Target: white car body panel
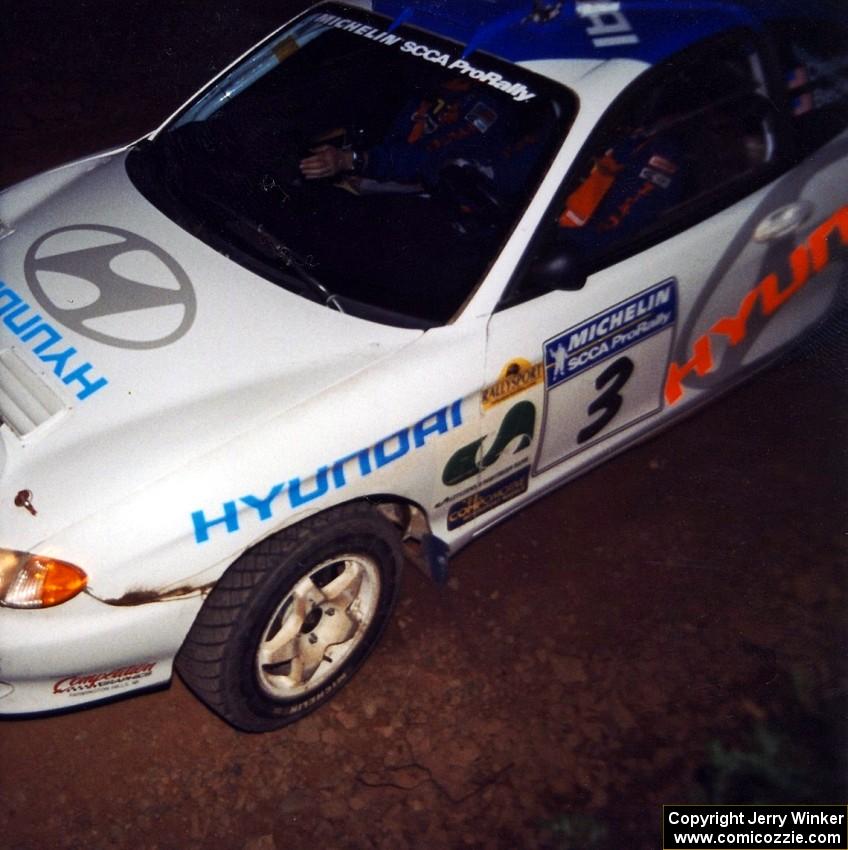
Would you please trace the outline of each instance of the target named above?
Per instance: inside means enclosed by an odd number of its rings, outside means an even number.
[[[204,601],[200,595],[150,604],[122,607],[104,604],[86,594],[81,594],[62,606],[37,611],[6,610],[0,621],[0,666],[6,679],[15,684],[0,692],[4,713],[22,713],[69,708],[110,697],[137,688],[146,688],[165,683],[170,680],[174,654]],[[26,642],[19,638],[23,629],[26,634]]]
[[[275,288],[245,272],[234,282],[230,262],[174,225],[135,193],[123,170],[123,156],[118,156],[79,184],[62,189],[61,206],[69,218],[55,219],[35,211],[15,221],[16,234],[4,242],[0,278],[6,285],[0,297],[7,331],[14,328],[10,348],[72,407],[69,416],[42,437],[37,432],[20,441],[6,435],[7,454],[4,483],[13,492],[26,488],[36,494],[38,515],[16,523],[14,505],[4,504],[2,528],[10,545],[24,551],[58,532],[64,524],[82,519],[80,510],[101,511],[120,495],[158,479],[172,470],[175,459],[199,455],[388,355],[421,335],[344,317]],[[62,328],[62,342],[42,352],[47,356],[65,341],[79,351],[63,368],[62,380],[54,373],[60,362],[44,363],[35,352],[45,337],[27,338],[43,311],[21,279],[22,251],[66,220],[80,222],[80,230],[70,232],[74,247],[97,238],[96,228],[107,223],[96,203],[113,196],[119,200],[107,202],[109,225],[167,244],[180,260],[196,292],[197,314],[185,338],[167,347],[136,350],[101,344]],[[162,314],[155,305],[129,315],[135,326],[105,326],[110,334],[152,340],[171,331],[179,318]],[[79,380],[63,383],[83,356],[93,366],[84,377],[90,385],[105,378],[108,382],[80,400],[87,387]],[[233,322],[231,306],[234,297],[244,298],[245,287],[253,287],[249,310]],[[95,465],[123,471],[120,477],[94,480],[86,472]],[[55,479],[61,464],[61,481],[89,482],[90,490],[70,490]],[[244,359],[251,361],[250,384],[244,382]],[[314,358],[316,347],[322,351],[322,369]]]
[[[571,86],[581,103],[574,123],[526,209],[483,280],[451,323],[425,331],[392,327],[342,314],[273,285],[224,256],[170,220],[139,193],[125,171],[126,149],[91,157],[29,180],[0,195],[0,218],[11,231],[0,242],[0,361],[30,371],[58,409],[24,434],[0,425],[0,546],[65,559],[86,569],[88,589],[65,604],[44,610],[0,610],[0,714],[60,709],[168,681],[175,655],[211,587],[236,558],[258,542],[318,511],[356,499],[387,497],[413,505],[427,517],[430,532],[453,552],[518,508],[731,385],[824,316],[834,304],[845,264],[834,257],[812,273],[804,297],[792,298],[754,332],[747,324],[736,343],[714,331],[716,321],[734,316],[780,256],[764,233],[789,207],[798,211],[797,244],[805,246],[844,205],[848,133],[770,184],[669,239],[593,274],[578,291],[555,291],[498,312],[497,305],[592,131],[613,100],[649,67],[643,61],[620,59],[532,60],[523,67]],[[614,359],[607,351],[554,381],[552,355],[562,336],[666,286],[675,294],[656,330],[620,348],[635,369],[636,402],[624,407],[615,428],[581,437],[597,415],[588,412]],[[79,283],[57,301],[46,296],[72,251],[112,274],[155,281],[141,292],[138,308],[123,314],[108,310],[84,327],[73,315],[99,298]],[[710,339],[712,360],[672,398],[671,365],[684,366],[702,339]],[[93,250],[126,239],[139,239],[137,251],[106,258]],[[519,361],[530,369],[515,386],[506,379],[506,367]],[[714,245],[730,246],[718,258]]]

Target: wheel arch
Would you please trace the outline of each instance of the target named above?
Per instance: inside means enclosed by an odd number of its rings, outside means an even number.
[[[289,527],[310,518],[330,512],[351,504],[362,503],[370,505],[392,523],[399,530],[404,557],[427,577],[432,578],[433,572],[429,565],[425,551],[425,542],[432,534],[430,518],[426,509],[413,499],[392,492],[379,492],[359,496],[324,507],[311,513],[299,516],[284,527]],[[278,529],[250,546],[256,545],[282,529]]]
[[[376,645],[397,601],[402,564],[406,558],[401,540],[419,526],[423,512],[405,501],[374,495],[347,501],[301,517],[250,545],[224,572],[208,596],[177,653],[174,663],[186,685],[211,709],[233,725],[247,731],[266,731],[294,721],[324,702],[345,683]],[[366,614],[336,600],[347,599],[347,585],[335,589],[335,577],[320,583],[313,577],[326,570],[354,571],[354,576],[364,568],[370,578],[375,607]],[[328,679],[319,678],[316,691],[296,691],[317,672]],[[267,676],[286,684],[281,695],[269,689]],[[328,657],[331,649],[355,641],[344,655]],[[357,627],[340,638],[338,630],[344,624]],[[322,589],[334,587],[333,594],[322,599]],[[325,665],[339,662],[338,673]],[[317,650],[304,648],[307,643],[317,645]],[[245,660],[252,657],[255,663],[245,666]],[[286,636],[277,646],[278,634]],[[289,633],[289,624],[299,631]],[[290,663],[292,668],[275,669]]]

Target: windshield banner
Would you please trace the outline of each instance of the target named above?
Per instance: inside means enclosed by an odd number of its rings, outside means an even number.
[[[510,81],[497,71],[488,71],[475,67],[465,59],[450,53],[441,48],[413,41],[350,18],[345,18],[327,13],[316,15],[315,20],[317,24],[342,30],[400,50],[422,60],[440,65],[461,75],[465,75],[505,93],[518,102],[530,101],[537,94],[530,90],[521,82]]]

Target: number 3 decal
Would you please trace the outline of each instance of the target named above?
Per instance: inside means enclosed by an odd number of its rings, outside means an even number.
[[[537,475],[589,449],[600,441],[612,440],[617,445],[636,439],[647,426],[639,423],[663,411],[662,387],[674,337],[677,314],[677,281],[673,278],[668,278],[545,340],[543,347],[543,360],[545,371],[545,404],[539,445],[532,472]]]
[[[587,414],[590,416],[602,410],[601,416],[579,431],[577,442],[581,444],[591,439],[607,426],[620,410],[623,401],[619,391],[623,388],[634,372],[634,362],[628,357],[622,357],[614,362],[599,375],[595,382],[596,389],[602,390],[609,385],[588,407]]]

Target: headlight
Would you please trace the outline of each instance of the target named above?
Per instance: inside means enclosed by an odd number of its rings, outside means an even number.
[[[58,605],[72,598],[85,588],[87,581],[86,573],[75,565],[56,559],[8,549],[0,549],[0,606],[15,608],[43,608]]]

